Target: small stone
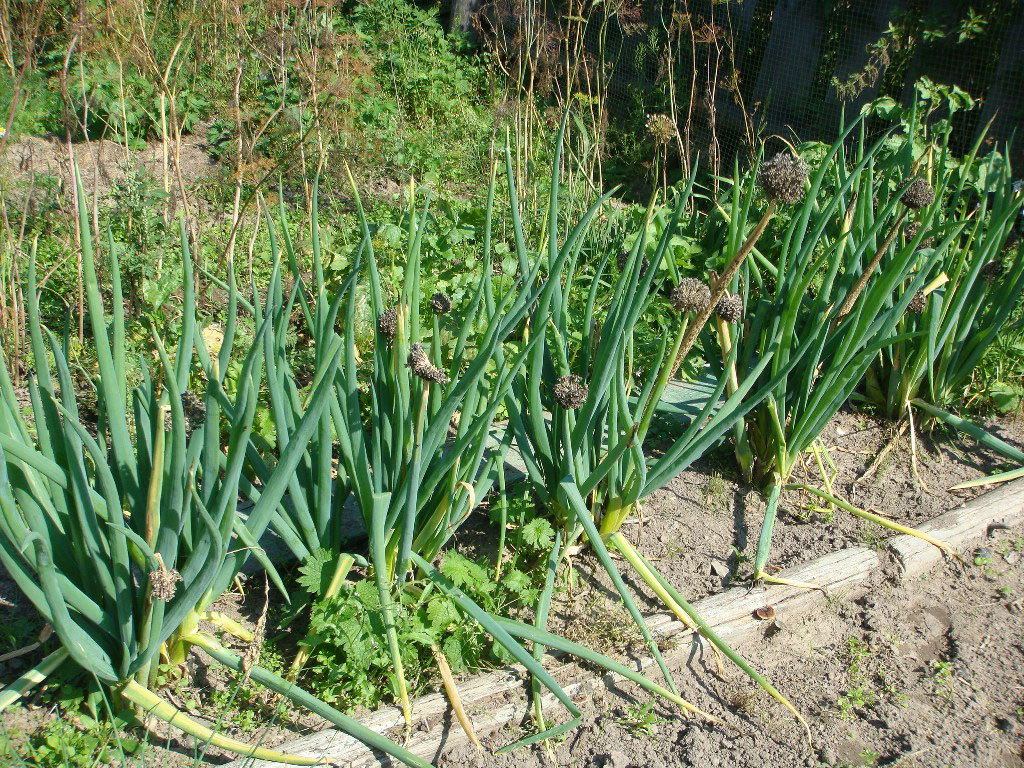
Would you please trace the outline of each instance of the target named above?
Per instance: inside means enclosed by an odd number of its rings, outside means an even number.
[[[730,569],[726,561],[713,559],[710,565],[710,574],[717,577],[724,578],[730,575]]]
[[[1003,556],[1006,563],[1011,565],[1015,564],[1019,561],[1020,557],[1020,552],[1012,551]]]

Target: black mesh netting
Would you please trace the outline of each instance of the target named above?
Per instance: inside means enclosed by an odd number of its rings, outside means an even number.
[[[589,80],[606,104],[608,148],[625,162],[650,151],[650,115],[673,115],[680,137],[675,155],[697,155],[719,167],[756,144],[757,137],[778,133],[796,140],[833,139],[843,114],[856,115],[864,104],[883,96],[908,106],[922,77],[938,85],[957,87],[975,101],[975,108],[954,113],[954,148],[965,152],[991,119],[988,141],[1005,141],[1024,120],[1024,0],[675,0],[664,2],[622,0],[600,3],[501,0],[490,7],[516,15],[504,28],[520,26],[527,10],[543,33],[508,37],[513,46],[533,42],[520,58],[542,60],[536,52],[551,49],[550,60],[566,62],[562,72],[573,69],[572,57],[584,60],[575,79],[547,71],[557,90],[561,81],[578,91]],[[948,109],[939,108],[932,119],[949,117]]]

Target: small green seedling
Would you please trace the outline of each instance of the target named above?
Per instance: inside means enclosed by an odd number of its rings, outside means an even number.
[[[953,665],[952,662],[940,660],[933,660],[931,664],[933,683],[933,692],[937,695],[943,698],[948,702],[952,701],[954,690]]]
[[[616,721],[635,735],[649,736],[653,734],[655,726],[668,721],[653,711],[655,701],[651,700],[644,704],[638,703],[627,708],[625,715]]]

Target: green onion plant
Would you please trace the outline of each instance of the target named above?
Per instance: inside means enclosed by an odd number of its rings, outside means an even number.
[[[854,392],[881,349],[911,337],[900,330],[901,319],[916,293],[923,288],[958,229],[954,223],[936,229],[938,244],[930,251],[918,253],[919,238],[905,243],[898,239],[909,213],[928,207],[932,193],[927,184],[897,165],[879,161],[887,136],[868,146],[862,121],[850,125],[825,153],[802,200],[768,237],[761,239],[758,249],[732,285],[746,306],[744,323],[735,325],[736,371],[745,377],[777,343],[771,366],[758,375],[770,384],[768,395],[758,403],[737,435],[736,456],[744,475],[766,493],[768,501],[754,564],[754,578],[779,581],[765,571],[781,492],[810,452],[831,498],[828,458],[818,440],[823,428]],[[726,222],[725,235],[728,248],[742,241],[757,200],[750,185],[742,186],[736,177],[720,210]],[[859,125],[859,137],[849,152],[845,141]]]
[[[911,402],[917,397],[945,410],[961,401],[972,374],[1014,310],[1024,288],[1024,248],[1010,239],[1019,222],[1024,196],[1014,190],[1008,155],[997,152],[975,161],[980,138],[963,166],[949,167],[940,158],[936,163],[938,192],[936,202],[906,226],[902,235],[913,246],[919,247],[918,260],[925,263],[946,218],[965,222],[960,233],[948,242],[928,284],[910,304],[900,323],[905,331],[920,331],[915,336],[884,348],[875,364],[866,372],[865,395],[891,419],[906,418]],[[987,193],[974,206],[963,192],[972,167],[983,177]]]
[[[647,259],[646,225],[626,255],[616,278],[607,276],[611,254],[606,248],[589,275],[580,258],[592,219],[603,198],[558,243],[560,146],[556,144],[548,208],[547,241],[541,256],[553,288],[530,312],[528,330],[531,342],[540,340],[527,355],[508,398],[509,425],[526,468],[527,479],[541,505],[548,509],[564,531],[552,556],[556,566],[583,536],[608,574],[672,691],[675,685],[655,641],[608,550],[617,549],[654,592],[685,623],[700,633],[796,715],[801,716],[771,683],[724,643],[625,537],[620,530],[644,498],[660,488],[716,444],[768,390],[751,391],[772,360],[771,349],[736,382],[723,371],[689,425],[662,455],[652,458],[644,453],[646,437],[662,396],[719,301],[725,296],[725,286],[743,263],[772,214],[768,213],[756,232],[731,252],[723,273],[711,286],[691,278],[680,281],[671,293],[676,320],[673,334],[661,340],[653,361],[645,371],[636,371],[634,340],[639,320],[656,306],[662,276],[677,274],[674,264],[664,262],[669,243],[691,201],[695,175],[675,199],[671,217]],[[522,266],[528,263],[530,255],[513,207],[515,249]],[[536,627],[542,631],[551,595],[551,583],[539,599]],[[590,278],[582,308],[570,302],[578,280]],[[610,297],[602,296],[601,288],[611,282]],[[534,715],[542,721],[538,703]]]
[[[342,356],[337,344],[273,470],[264,479],[256,502],[243,517],[238,510],[263,365],[263,342],[269,323],[259,323],[252,346],[245,351],[233,398],[226,393],[226,372],[234,350],[239,299],[230,270],[227,318],[219,350],[208,349],[197,324],[191,254],[182,228],[182,320],[173,357],[154,330],[155,366],[141,360],[142,382],[129,391],[125,355],[125,321],[115,243],[110,243],[111,312],[109,322],[102,299],[87,210],[80,202],[83,277],[99,372],[87,382],[96,391],[98,418],[94,426],[80,415],[68,351],[68,334],[61,340],[41,325],[33,254],[26,291],[34,371],[29,381],[32,417],[24,419],[4,361],[0,376],[0,562],[55,632],[61,646],[0,694],[0,706],[7,706],[69,659],[138,711],[158,717],[202,741],[245,756],[303,765],[325,762],[242,743],[209,729],[157,695],[153,690],[160,661],[180,665],[190,647],[197,644],[213,652],[216,642],[197,628],[216,598],[227,589],[275,514],[333,390],[333,377]],[[345,732],[411,765],[425,767],[429,763],[288,683],[248,662],[244,665],[255,680],[324,716]],[[76,173],[79,202],[86,200]]]

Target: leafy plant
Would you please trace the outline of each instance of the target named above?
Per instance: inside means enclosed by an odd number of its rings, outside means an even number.
[[[175,725],[195,737],[239,754],[300,764],[316,761],[245,744],[208,729],[153,693],[161,656],[178,665],[191,645],[198,644],[231,667],[231,654],[219,657],[216,642],[197,631],[210,603],[227,588],[279,505],[305,445],[327,404],[329,381],[315,390],[292,435],[291,451],[285,449],[244,522],[236,510],[262,368],[263,323],[245,357],[240,387],[233,401],[223,394],[224,374],[234,346],[237,294],[229,271],[229,319],[218,349],[210,350],[197,329],[191,258],[182,226],[182,329],[173,362],[156,332],[152,335],[159,366],[144,369],[143,381],[129,393],[125,372],[125,321],[116,248],[109,247],[113,313],[109,327],[104,312],[81,181],[77,177],[83,264],[91,330],[96,342],[100,377],[90,381],[97,393],[98,417],[94,424],[81,418],[67,358],[67,335],[62,342],[39,323],[34,258],[30,263],[27,290],[31,345],[37,371],[30,381],[32,421],[23,420],[5,363],[0,384],[0,562],[59,637],[60,647],[0,693],[1,710],[69,659],[125,701]],[[344,730],[412,765],[425,765],[411,754],[260,667],[258,681],[325,716]],[[194,357],[201,362],[200,387],[192,384]],[[336,347],[328,371],[333,375],[340,358]]]
[[[901,331],[915,335],[883,349],[875,365],[869,369],[866,382],[867,396],[891,418],[906,416],[911,400],[919,397],[943,409],[962,400],[965,386],[1012,312],[1024,287],[1024,250],[1016,243],[1004,254],[1004,247],[1016,226],[1024,198],[1013,190],[1011,171],[1005,157],[995,152],[977,163],[989,191],[972,211],[963,190],[971,173],[951,171],[936,180],[938,202],[919,219],[907,224],[903,233],[904,241],[917,248],[922,266],[932,257],[932,247],[943,255],[933,269],[931,283],[917,296],[900,322]],[[951,238],[941,235],[963,215],[968,227]],[[980,145],[981,138],[970,155],[971,160]]]
[[[781,492],[806,452],[813,451],[826,483],[825,499],[833,499],[817,441],[826,424],[853,393],[881,348],[902,339],[898,325],[913,296],[921,289],[955,231],[944,230],[944,240],[931,253],[919,258],[913,243],[896,244],[910,205],[921,207],[921,198],[908,196],[911,172],[892,163],[875,166],[887,137],[868,147],[861,122],[851,124],[828,150],[810,180],[810,190],[771,240],[761,239],[758,252],[733,287],[744,297],[745,319],[735,332],[737,375],[744,377],[779,343],[770,365],[759,377],[769,385],[768,395],[756,406],[737,435],[736,454],[743,474],[765,490],[768,502],[754,564],[754,579],[774,579],[765,570]],[[755,196],[734,180],[730,194],[727,241],[732,246],[744,236]],[[859,124],[862,131],[852,158],[847,157],[844,141]]]
[[[641,374],[634,369],[633,340],[638,319],[656,303],[655,280],[675,273],[675,262],[665,258],[693,188],[694,177],[678,197],[648,262],[646,237],[649,227],[643,227],[624,257],[607,307],[598,306],[598,290],[611,255],[607,250],[595,268],[583,308],[573,306],[569,298],[581,273],[579,258],[587,230],[605,198],[600,198],[558,244],[560,144],[556,144],[547,218],[546,270],[557,288],[531,311],[529,326],[531,342],[540,340],[527,356],[522,373],[516,377],[507,401],[510,432],[514,433],[533,492],[564,530],[552,550],[552,561],[557,564],[577,539],[585,535],[645,640],[670,689],[674,685],[655,641],[607,549],[615,547],[665,604],[685,623],[700,632],[773,696],[797,713],[769,682],[726,645],[619,531],[640,500],[659,488],[715,444],[765,392],[751,394],[751,387],[771,360],[771,352],[739,383],[723,372],[695,408],[690,425],[660,457],[647,459],[643,444],[664,391],[725,292],[726,283],[745,260],[771,213],[750,240],[732,251],[723,276],[710,288],[692,279],[680,283],[672,295],[678,320],[670,336],[662,339],[652,365]],[[528,250],[513,208],[516,253],[525,266]],[[538,602],[537,628],[544,628],[551,586]],[[728,398],[720,403],[723,392],[732,384]]]

